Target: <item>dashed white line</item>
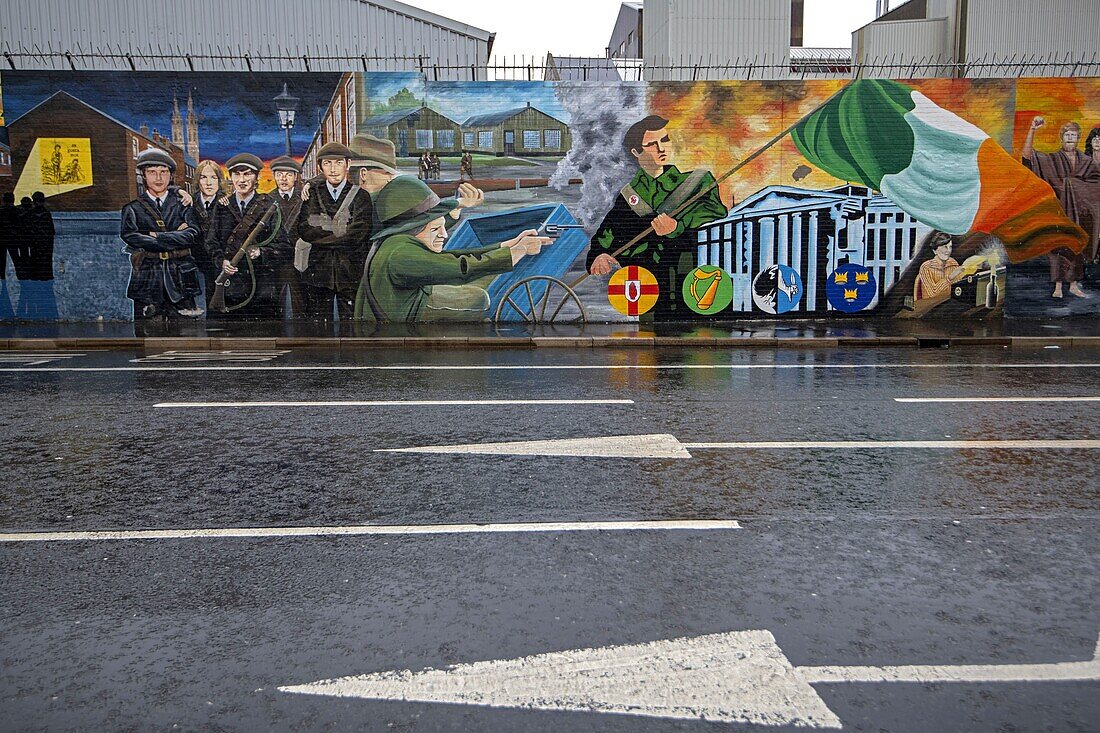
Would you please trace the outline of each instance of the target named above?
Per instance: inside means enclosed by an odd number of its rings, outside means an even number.
[[[919,398],[894,398],[894,401],[901,403],[1049,403],[1084,402],[1100,402],[1100,396],[1059,396],[1041,397],[1006,396],[1002,397],[941,397]]]
[[[140,530],[73,531],[61,532],[41,531],[0,533],[0,543],[129,540],[248,538],[374,535],[428,535],[610,531],[672,531],[679,530],[708,531],[741,529],[739,522],[732,520],[643,520],[629,521],[547,522],[463,524],[407,525],[361,525],[294,527],[250,527]]]
[[[362,401],[288,401],[224,402],[167,402],[154,404],[153,408],[247,408],[270,407],[407,407],[430,406],[488,406],[559,405],[633,405],[635,401],[627,399],[499,399],[497,400],[384,400]]]

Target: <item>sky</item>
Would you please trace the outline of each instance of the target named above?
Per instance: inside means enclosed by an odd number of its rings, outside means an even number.
[[[248,74],[244,73],[173,73],[168,84],[164,72],[112,73],[33,72],[4,71],[4,115],[8,124],[60,89],[65,91],[134,129],[146,124],[168,138],[171,134],[172,99],[175,94],[185,117],[188,91],[193,91],[196,106],[200,113],[199,136],[201,156],[223,162],[238,152],[251,152],[266,160],[285,153],[285,133],[280,126],[273,100],[286,82],[291,94],[299,97],[298,122],[292,130],[293,155],[301,157],[316,131],[316,110],[326,108],[340,75],[329,73]]]
[[[552,0],[553,12],[540,12],[534,25],[531,13],[535,5],[513,0],[478,0],[466,3],[457,3],[452,0],[401,0],[409,4],[466,23],[497,34],[493,52],[500,59],[525,56],[544,59],[547,52],[563,56],[603,57],[621,4],[620,0]],[[805,0],[804,45],[818,47],[851,47],[851,33],[874,18],[875,0]],[[901,5],[901,0],[892,0],[891,6]]]

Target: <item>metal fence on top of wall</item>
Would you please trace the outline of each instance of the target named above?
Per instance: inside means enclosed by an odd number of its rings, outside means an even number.
[[[854,61],[840,57],[763,57],[722,60],[709,57],[665,59],[656,64],[639,60],[583,59],[535,56],[494,57],[487,65],[468,58],[447,59],[444,64],[425,55],[391,56],[364,54],[359,56],[299,54],[285,49],[260,53],[217,47],[199,55],[169,48],[153,53],[136,53],[121,49],[65,49],[51,48],[13,51],[6,47],[0,50],[1,70],[36,70],[41,69],[162,71],[356,71],[420,73],[428,80],[549,80],[599,82],[761,80],[820,78],[920,78],[943,77],[988,78],[1100,76],[1100,51],[1086,56],[1052,52],[1044,55],[994,54],[957,61],[939,57],[904,58],[892,56]]]

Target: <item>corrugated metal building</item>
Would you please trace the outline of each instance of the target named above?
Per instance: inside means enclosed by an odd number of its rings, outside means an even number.
[[[1045,0],[1041,4],[1030,0],[909,0],[853,33],[853,62],[866,66],[864,76],[940,76],[995,77],[1094,75],[1100,72],[1100,3],[1095,0]],[[927,68],[908,72],[913,64]],[[1044,65],[1021,66],[1028,62],[1037,62]]]
[[[147,0],[2,0],[0,19],[0,56],[19,69],[96,69],[296,71],[315,70],[424,71],[435,79],[484,79],[495,34],[394,0]]]
[[[792,45],[801,45],[803,0],[647,0],[644,6],[644,30],[642,50],[647,80],[693,80],[733,78],[780,79],[790,77],[789,55]]]
[[[607,47],[607,57],[613,59],[625,58],[630,59],[641,59],[643,55],[643,35],[644,31],[643,22],[644,12],[643,3],[635,0],[622,3]]]

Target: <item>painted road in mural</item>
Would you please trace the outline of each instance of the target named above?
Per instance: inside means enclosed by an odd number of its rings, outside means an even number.
[[[7,445],[0,464],[11,485],[0,526],[2,668],[0,690],[7,728],[270,729],[665,731],[827,729],[913,731],[1089,730],[1100,716],[1097,675],[1100,509],[1095,410],[1100,349],[979,350],[434,352],[284,350],[219,354],[207,361],[179,352],[82,352],[0,363]],[[465,446],[473,451],[424,451],[432,446]],[[486,443],[513,446],[484,455]]]

